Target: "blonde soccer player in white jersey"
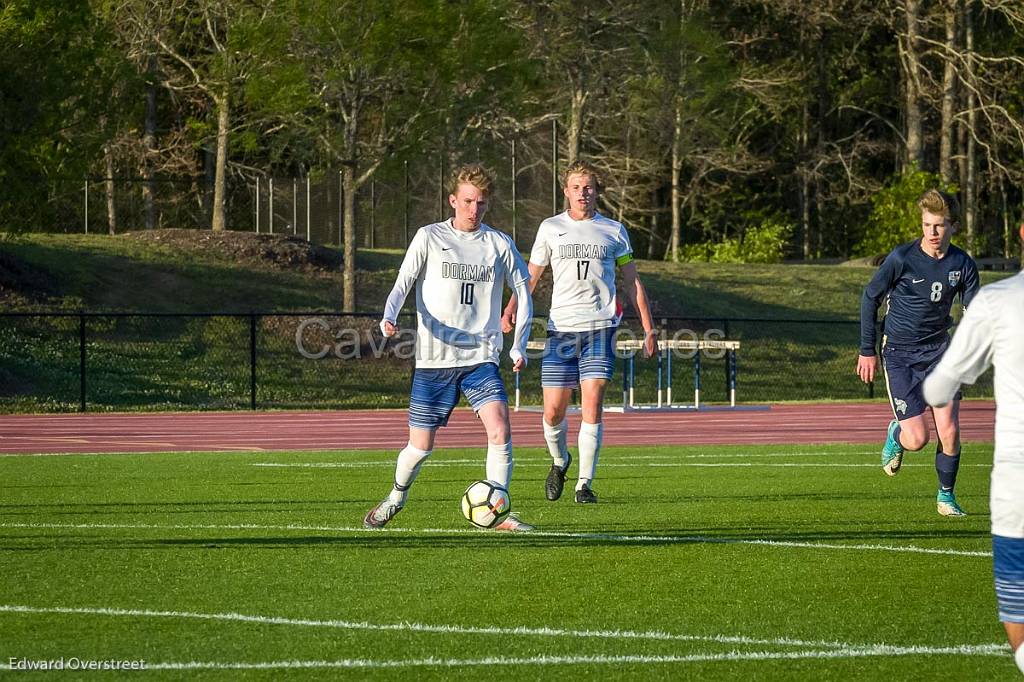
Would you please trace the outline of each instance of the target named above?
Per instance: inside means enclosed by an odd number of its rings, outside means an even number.
[[[409,489],[433,449],[437,429],[445,425],[461,394],[465,396],[479,417],[487,433],[486,478],[507,490],[512,475],[513,461],[507,395],[497,367],[502,346],[501,300],[505,283],[518,294],[517,322],[510,355],[516,373],[526,365],[524,351],[532,317],[527,267],[509,236],[482,223],[492,195],[493,177],[481,165],[473,164],[455,169],[450,182],[449,203],[455,213],[451,219],[420,228],[409,246],[379,326],[387,338],[398,332],[396,319],[410,289],[415,285],[417,316],[416,362],[409,408],[409,442],[398,455],[394,484],[388,496],[365,515],[364,527],[382,528],[405,506]],[[528,531],[534,528],[511,513],[496,529],[511,531]]]
[[[995,367],[994,385],[996,405],[995,453],[991,475],[990,504],[994,577],[999,616],[1004,625],[1018,667],[1024,672],[1024,272],[983,287],[967,310],[948,348],[923,385],[923,396],[931,406],[940,407],[953,401],[962,383],[972,383],[991,366]],[[1024,224],[1019,233],[1024,241]]]
[[[552,267],[553,284],[546,345],[542,363],[542,382],[544,406],[543,430],[553,462],[545,483],[545,496],[552,501],[560,499],[572,457],[568,449],[566,413],[573,389],[580,387],[582,416],[578,442],[579,470],[575,491],[575,502],[585,504],[598,502],[592,487],[603,437],[603,398],[615,364],[614,336],[621,317],[616,294],[616,267],[622,271],[625,293],[639,314],[644,331],[644,353],[648,358],[658,350],[646,291],[638,276],[626,227],[596,211],[601,176],[591,164],[577,161],[566,170],[563,192],[568,202],[568,210],[541,222],[529,260],[529,292],[533,292],[548,264]],[[519,322],[518,301],[513,297],[505,310],[503,328],[508,331]]]

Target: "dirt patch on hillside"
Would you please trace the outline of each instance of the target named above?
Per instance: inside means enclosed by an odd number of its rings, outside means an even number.
[[[285,235],[255,234],[246,232],[173,229],[161,229],[126,233],[125,238],[173,247],[177,249],[242,265],[269,266],[279,269],[323,272],[340,270],[342,263],[341,252],[310,243],[300,237]]]

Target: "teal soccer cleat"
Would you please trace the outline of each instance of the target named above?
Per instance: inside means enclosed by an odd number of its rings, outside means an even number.
[[[899,472],[902,462],[904,449],[894,437],[893,434],[899,422],[895,419],[890,422],[887,433],[887,438],[882,450],[881,461],[882,468],[887,475],[894,476]]]
[[[967,516],[966,512],[959,506],[952,490],[944,490],[940,488],[937,495],[937,510],[940,515],[945,516]]]

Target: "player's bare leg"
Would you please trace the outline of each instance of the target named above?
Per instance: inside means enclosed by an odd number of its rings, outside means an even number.
[[[1016,664],[1024,674],[1024,623],[1004,622],[1003,623],[1011,648],[1014,652]]]
[[[929,435],[928,425],[923,414],[897,421],[896,419],[890,422],[887,432],[887,439],[882,451],[882,467],[887,475],[894,476],[899,472],[905,450],[918,451],[928,443]]]
[[[493,400],[482,405],[477,413],[486,430],[488,441],[488,450],[486,462],[486,478],[508,490],[513,470],[513,464],[510,423],[507,403],[501,400]],[[496,526],[494,530],[521,532],[533,530],[533,526],[524,522],[514,513],[510,513],[506,519]]]

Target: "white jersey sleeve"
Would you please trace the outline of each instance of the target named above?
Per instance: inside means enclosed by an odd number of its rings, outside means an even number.
[[[506,243],[507,247],[503,257],[506,273],[506,283],[513,291],[517,298],[517,306],[516,323],[513,338],[513,345],[509,352],[511,358],[514,362],[520,358],[525,359],[525,348],[530,332],[533,312],[532,299],[528,285],[530,278],[528,268],[513,241],[506,236]]]
[[[394,324],[408,294],[416,282],[427,258],[427,236],[425,230],[421,228],[414,236],[408,248],[394,286],[386,302],[382,318],[382,322],[386,321]]]
[[[547,238],[549,231],[546,227],[549,221],[546,220],[539,226],[531,252],[529,262],[542,267],[546,267],[550,264],[551,258],[551,248]]]
[[[624,225],[619,224],[618,242],[619,248],[615,253],[615,260],[617,265],[621,265],[632,259],[633,250],[629,238],[628,233]]]

